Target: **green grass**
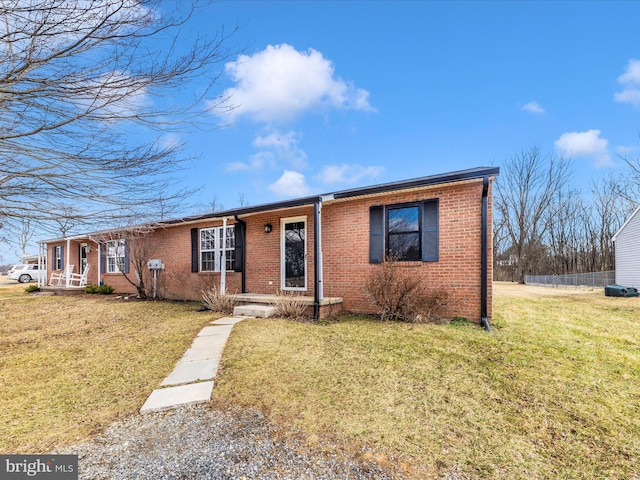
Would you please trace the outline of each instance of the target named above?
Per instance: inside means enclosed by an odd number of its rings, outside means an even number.
[[[405,472],[417,478],[434,477],[457,471],[472,478],[526,479],[545,478],[591,479],[598,478],[622,479],[640,477],[640,335],[638,331],[640,300],[605,298],[600,291],[592,294],[553,293],[522,295],[523,290],[497,286],[494,302],[493,335],[471,325],[415,325],[388,323],[361,317],[344,317],[332,324],[314,325],[275,320],[251,320],[237,324],[226,347],[214,398],[216,404],[233,403],[264,409],[276,421],[312,438],[339,438],[354,446],[368,445],[403,463]]]
[[[363,455],[415,478],[440,478],[453,472],[459,478],[519,479],[640,479],[640,298],[605,298],[601,292],[583,293],[497,285],[494,294],[493,335],[463,321],[450,325],[413,325],[346,316],[337,321],[313,324],[279,320],[247,320],[236,325],[227,344],[213,396],[214,405],[250,406],[266,411],[286,435],[297,434],[309,448],[343,450],[358,456],[366,445],[376,453]],[[0,289],[0,453],[45,453],[91,436],[122,416],[136,413],[149,394],[173,368],[201,327],[211,321],[211,314],[196,313],[194,304],[150,302],[125,302],[99,296],[59,297],[26,294],[21,286]]]
[[[24,293],[22,287],[2,287],[0,291],[0,388],[1,395],[0,453],[47,453],[57,447],[77,442],[103,429],[116,419],[137,412],[148,396],[171,371],[200,329],[213,318],[210,314],[197,313],[195,304],[148,302],[125,302],[99,296],[79,297],[45,296]]]

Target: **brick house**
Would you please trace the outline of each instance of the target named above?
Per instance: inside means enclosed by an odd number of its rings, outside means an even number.
[[[449,291],[452,317],[459,316],[487,326],[491,315],[492,281],[492,226],[491,181],[500,172],[498,167],[480,167],[472,169],[273,203],[154,223],[130,229],[109,230],[40,242],[42,256],[48,255],[48,276],[63,273],[69,264],[78,275],[88,266],[87,283],[112,285],[118,293],[135,293],[136,289],[124,276],[136,278],[131,243],[142,228],[148,251],[144,260],[159,259],[164,269],[157,271],[156,280],[165,298],[198,300],[203,287],[214,283],[229,294],[273,294],[281,290],[291,290],[309,297],[313,318],[321,318],[341,309],[354,312],[373,313],[374,309],[364,287],[368,274],[380,266],[386,254],[393,253],[400,261],[400,265],[431,284]]]

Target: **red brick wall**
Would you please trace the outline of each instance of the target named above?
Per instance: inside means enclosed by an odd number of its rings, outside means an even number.
[[[220,221],[207,221],[196,224],[160,229],[143,241],[147,243],[145,247],[147,254],[141,258],[158,258],[164,263],[165,269],[158,272],[157,283],[157,292],[159,297],[180,300],[201,300],[201,291],[214,285],[219,286],[220,278],[220,272],[191,272],[191,228],[206,228],[223,225]],[[136,289],[126,281],[122,274],[102,274],[104,283],[114,286],[117,292],[135,293]],[[226,272],[226,289],[228,293],[241,292],[241,273]],[[150,288],[152,284],[152,273],[145,268],[145,282]],[[131,264],[129,278],[136,279]],[[137,247],[131,246],[132,251]],[[227,223],[231,226],[232,222]]]
[[[369,208],[373,205],[388,205],[439,198],[439,262],[401,262],[404,268],[411,269],[412,275],[420,276],[429,285],[445,289],[450,293],[451,316],[461,316],[475,322],[480,322],[480,253],[482,180],[446,186],[436,186],[409,192],[365,198],[341,203],[325,204],[322,217],[324,270],[324,296],[342,296],[344,310],[371,313],[375,311],[369,299],[364,285],[369,274],[381,265],[369,263]],[[491,251],[488,260],[488,315],[491,316]],[[492,246],[491,235],[487,245]]]
[[[364,286],[368,275],[381,265],[369,263],[369,208],[373,205],[388,205],[439,198],[439,262],[402,262],[403,267],[420,277],[429,285],[447,290],[450,295],[451,317],[461,316],[478,323],[480,319],[480,252],[482,179],[455,184],[427,187],[408,192],[373,196],[345,201],[328,202],[323,205],[322,218],[324,285],[324,297],[343,297],[343,309],[356,312],[375,313],[375,308],[371,304]],[[313,206],[307,206],[250,215],[243,218],[246,223],[246,286],[249,293],[273,293],[281,289],[281,219],[306,216],[307,238],[307,295],[314,296],[314,223]],[[152,257],[162,259],[166,269],[158,274],[158,290],[160,297],[200,300],[202,289],[213,283],[219,285],[220,273],[191,273],[191,228],[205,228],[222,225],[220,221],[205,221],[195,224],[176,226],[157,231],[151,236],[158,246]],[[135,293],[135,288],[120,274],[101,274],[102,282],[114,286],[118,293]],[[491,188],[489,194],[488,316],[491,316],[492,241],[491,236]],[[241,292],[241,273],[226,272],[227,293]],[[89,278],[90,283],[98,283],[98,248],[93,244],[89,259],[92,268]],[[71,258],[77,269],[79,264],[78,243],[72,242]],[[272,232],[265,233],[264,224],[272,224]],[[49,257],[53,245],[48,246]]]
[[[314,227],[313,216],[313,207],[301,207],[281,211],[269,212],[248,217],[244,219],[246,223],[246,243],[247,247],[246,258],[246,283],[247,291],[253,293],[274,293],[281,289],[281,246],[282,228],[281,220],[296,217],[306,217],[307,257],[307,290],[306,295],[313,295],[314,277],[313,267],[314,263],[314,246],[313,231]],[[269,233],[264,233],[264,224],[271,224],[273,230]]]

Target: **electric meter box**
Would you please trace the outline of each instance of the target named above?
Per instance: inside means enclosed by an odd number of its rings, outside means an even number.
[[[161,270],[165,267],[162,263],[161,259],[152,259],[148,261],[148,268],[151,270]]]

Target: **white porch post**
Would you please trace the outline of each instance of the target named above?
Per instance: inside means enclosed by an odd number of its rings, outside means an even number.
[[[68,269],[68,267],[70,263],[70,240],[71,239],[67,238],[66,249],[66,253],[65,268],[63,271],[66,273],[70,273]],[[68,288],[70,285],[70,275],[65,275],[65,286]]]
[[[44,284],[42,283],[43,259],[43,245],[40,241],[38,244],[38,286],[39,288],[45,285],[46,285],[46,280]],[[45,278],[47,277],[47,273],[45,270]]]
[[[227,222],[227,217],[223,217],[223,230],[221,250],[221,262],[220,269],[221,273],[220,280],[220,292],[223,296],[226,292],[226,242],[227,236],[226,232]]]

